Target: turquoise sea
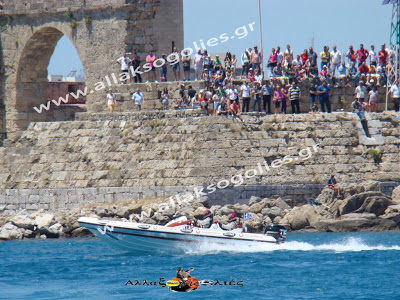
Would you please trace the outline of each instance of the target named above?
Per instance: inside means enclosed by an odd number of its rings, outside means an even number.
[[[262,246],[250,252],[218,246],[202,245],[181,255],[138,255],[107,246],[96,238],[48,240],[32,240],[0,242],[0,299],[176,299],[392,299],[400,299],[400,232],[389,233],[346,233],[288,234],[287,244]],[[186,269],[195,268],[191,275],[200,280],[213,280],[214,284],[209,286],[200,285],[198,289],[190,293],[174,293],[161,285],[175,276],[177,266]]]

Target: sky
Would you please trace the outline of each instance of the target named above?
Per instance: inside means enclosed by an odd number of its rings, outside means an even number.
[[[324,45],[332,46],[337,45],[339,52],[345,53],[351,43],[357,50],[362,42],[368,50],[373,43],[377,50],[382,43],[389,43],[392,5],[382,6],[382,0],[333,0],[329,1],[313,0],[261,0],[261,7],[264,57],[268,56],[272,48],[278,45],[284,50],[289,43],[295,54],[300,54],[305,48],[309,48],[314,37],[314,48],[317,53],[321,52]],[[228,51],[240,57],[245,48],[256,46],[261,47],[258,10],[258,0],[204,0],[200,1],[190,0],[184,0],[184,36],[185,47],[195,48],[194,41],[200,46],[200,39],[206,43],[210,38],[217,38],[216,46],[210,47],[205,45],[209,53],[224,53]],[[57,45],[48,67],[49,74],[56,75],[66,75],[70,70],[75,69],[84,72],[76,50],[69,39],[64,36]],[[227,41],[222,43],[224,39],[219,36],[226,33]],[[243,25],[247,27],[248,35],[244,32]],[[252,32],[249,25],[255,21]]]

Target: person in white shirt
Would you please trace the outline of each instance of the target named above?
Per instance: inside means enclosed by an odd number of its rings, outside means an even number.
[[[397,113],[399,111],[400,99],[400,90],[398,84],[399,83],[397,79],[394,84],[391,87],[390,91],[392,95],[392,97],[394,101],[394,109]]]
[[[366,91],[367,91],[363,81],[359,81],[359,84],[355,90],[356,98],[359,99],[360,103],[364,102]]]
[[[249,112],[250,98],[250,86],[248,85],[248,81],[247,81],[241,86],[242,96],[242,112]]]
[[[238,92],[236,88],[235,87],[234,89],[232,84],[229,84],[228,89],[226,91],[228,97],[230,101],[228,106],[234,102],[236,102],[238,105]]]
[[[117,63],[119,63],[121,68],[121,77],[124,78],[126,79],[124,80],[120,80],[124,82],[122,83],[127,83],[127,79],[129,79],[129,64],[133,61],[126,55],[128,54],[124,53],[123,56],[118,59],[117,58]]]
[[[201,49],[198,49],[198,51],[194,56],[195,75],[195,79],[196,81],[201,79],[201,76],[203,72],[203,56],[201,52]]]
[[[134,106],[137,106],[139,111],[141,111],[141,109],[143,102],[144,98],[142,93],[141,93],[139,88],[137,88],[135,93],[132,94],[132,99]]]
[[[333,46],[333,50],[330,54],[332,70],[333,70],[333,77],[335,77],[335,73],[337,68],[340,66],[341,62],[341,55],[340,51],[337,50],[337,46],[335,45]]]
[[[369,52],[370,64],[374,65],[376,68],[378,60],[377,55],[376,51],[375,53],[375,49],[374,45],[371,45],[371,50]]]
[[[276,49],[277,59],[277,65],[280,65],[282,62],[283,58],[283,54],[280,48],[280,47],[279,45]]]
[[[115,96],[112,92],[112,89],[109,89],[109,91],[106,96],[107,100],[107,106],[109,109],[111,113],[113,113],[116,105]]]

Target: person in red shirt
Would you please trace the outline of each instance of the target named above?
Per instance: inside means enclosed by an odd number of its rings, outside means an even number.
[[[306,49],[304,49],[304,52],[301,54],[300,55],[303,66],[305,64],[308,58],[308,50]]]
[[[228,112],[234,117],[238,117],[243,123],[243,120],[239,112],[239,107],[236,103],[235,100],[229,107],[229,108]]]
[[[356,63],[356,52],[354,50],[352,45],[349,46],[349,50],[346,54],[346,58],[347,57],[349,61],[349,65],[352,65],[353,62]]]
[[[359,63],[359,68],[362,64],[362,63],[366,62],[367,59],[369,55],[369,53],[367,49],[365,49],[363,44],[361,44],[359,50],[357,50],[357,56]]]
[[[358,70],[360,75],[363,74],[367,75],[369,72],[369,67],[367,66],[365,61],[359,66]]]
[[[380,66],[383,68],[385,68],[387,63],[388,53],[388,52],[385,48],[385,44],[382,44],[381,49],[378,53],[378,57]]]

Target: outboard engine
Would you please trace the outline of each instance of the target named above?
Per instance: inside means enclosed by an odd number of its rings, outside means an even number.
[[[281,243],[285,242],[287,231],[285,226],[273,224],[265,227],[264,234],[270,236],[274,237],[276,239],[277,243]]]

